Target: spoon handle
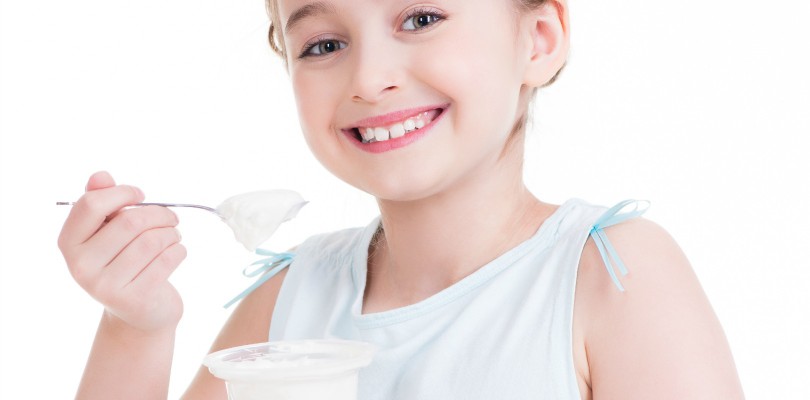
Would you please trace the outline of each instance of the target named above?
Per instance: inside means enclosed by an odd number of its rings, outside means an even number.
[[[172,203],[150,202],[146,202],[142,203],[137,203],[132,206],[150,206],[150,205],[166,207],[179,207],[196,208],[200,209],[219,215],[216,209],[206,206],[194,204]],[[76,202],[56,202],[56,205],[74,205]]]

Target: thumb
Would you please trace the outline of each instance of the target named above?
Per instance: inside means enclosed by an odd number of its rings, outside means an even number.
[[[109,173],[105,171],[100,171],[93,174],[89,179],[86,185],[86,191],[90,191],[115,186],[115,181]]]

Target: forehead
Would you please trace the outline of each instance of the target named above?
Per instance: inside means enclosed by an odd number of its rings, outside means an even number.
[[[292,13],[302,9],[307,9],[319,11],[335,11],[351,4],[353,1],[335,0],[270,0],[275,3],[280,19],[284,21],[291,16]],[[366,0],[354,0],[353,2],[356,3],[367,2]],[[375,3],[384,3],[385,1],[376,0],[371,2]]]
[[[282,23],[282,28],[285,33],[289,33],[299,22],[309,17],[334,14],[338,13],[338,6],[335,2],[327,0],[290,0],[286,1],[279,1],[277,10],[278,14],[278,21]]]
[[[275,3],[279,19],[284,23],[294,13],[300,9],[305,9],[317,11],[327,11],[340,12],[353,9],[358,10],[367,9],[371,7],[390,6],[404,5],[410,3],[419,3],[412,0],[268,0]]]

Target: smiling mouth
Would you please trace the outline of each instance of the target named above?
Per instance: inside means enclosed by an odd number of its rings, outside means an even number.
[[[349,129],[354,135],[355,139],[365,144],[386,141],[399,138],[420,130],[436,119],[444,111],[443,107],[422,112],[397,122],[383,126],[360,126]]]

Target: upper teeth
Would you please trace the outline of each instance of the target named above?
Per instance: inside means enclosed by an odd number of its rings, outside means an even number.
[[[428,112],[424,112],[400,122],[386,127],[372,127],[358,128],[365,143],[377,141],[383,141],[403,136],[407,132],[422,128],[427,124],[431,122],[431,116]]]

